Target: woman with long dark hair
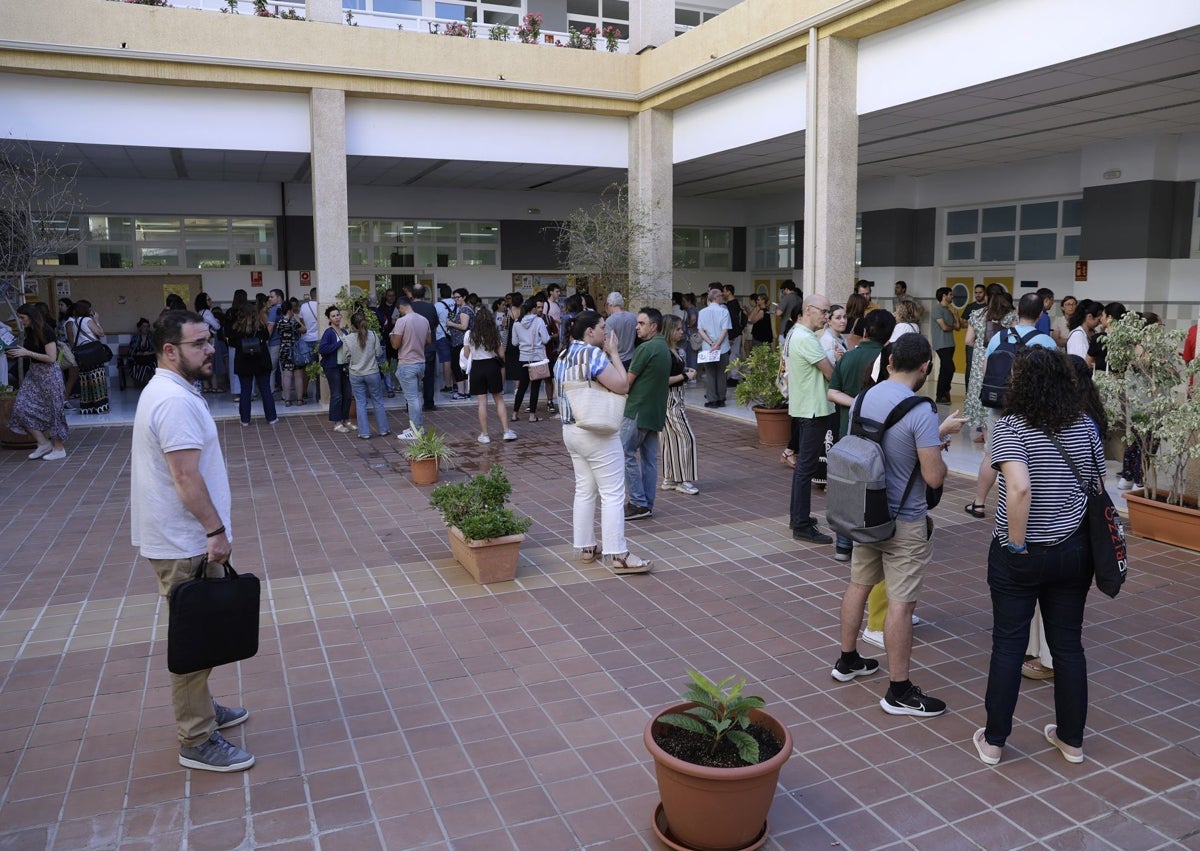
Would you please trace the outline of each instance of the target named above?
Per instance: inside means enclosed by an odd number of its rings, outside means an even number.
[[[107,363],[102,363],[92,369],[79,371],[80,397],[80,414],[101,414],[109,412],[108,368]],[[105,333],[99,322],[98,317],[89,301],[82,299],[74,302],[75,324],[68,327],[69,342],[73,350],[77,349],[80,345],[91,342],[104,342]]]
[[[328,416],[329,422],[335,423],[333,431],[343,433],[350,431],[349,414],[350,401],[352,397],[344,339],[347,332],[342,327],[343,315],[337,305],[329,305],[324,312],[329,324],[320,339],[317,349],[322,367],[330,388],[329,412]]]
[[[251,421],[252,389],[257,386],[267,423],[273,425],[278,422],[275,402],[270,384],[271,372],[271,360],[268,348],[269,334],[263,314],[252,305],[248,303],[237,309],[233,316],[229,333],[230,345],[234,355],[234,371],[238,376],[242,386],[239,401],[239,413],[242,426],[249,426]]]
[[[1083,358],[1090,368],[1094,366],[1094,360],[1090,353],[1093,334],[1100,324],[1104,308],[1099,302],[1089,299],[1085,299],[1078,303],[1068,322],[1069,331],[1065,348],[1067,354]]]
[[[671,365],[668,380],[668,398],[665,424],[661,434],[661,464],[663,477],[662,489],[692,495],[700,493],[694,482],[698,477],[698,456],[696,439],[686,415],[685,390],[687,383],[694,375],[694,370],[688,369],[680,353],[679,347],[683,337],[683,326],[681,318],[673,314],[664,314],[662,332],[671,354]]]
[[[514,400],[512,418],[515,422],[520,420],[521,404],[528,388],[530,393],[529,414],[529,422],[536,422],[540,419],[536,413],[542,379],[531,379],[528,364],[547,360],[547,344],[550,338],[547,326],[540,315],[538,309],[539,302],[532,298],[525,300],[520,309],[520,318],[512,329],[512,338],[519,350],[519,378]]]
[[[965,341],[966,348],[974,347],[969,382],[964,403],[964,415],[967,420],[966,428],[977,431],[974,441],[980,444],[986,440],[983,431],[988,419],[980,398],[983,378],[987,344],[993,334],[1004,328],[1009,328],[1016,324],[1017,316],[1013,306],[1012,297],[1002,285],[994,283],[987,287],[988,308],[974,311],[969,318]],[[972,515],[982,517],[981,513]]]
[[[1044,726],[1044,738],[1071,763],[1083,762],[1083,735],[1088,707],[1086,661],[1081,639],[1085,600],[1094,575],[1086,523],[1087,496],[1067,459],[1072,459],[1088,483],[1103,487],[1105,457],[1096,426],[1083,412],[1077,381],[1066,355],[1055,349],[1031,347],[1018,350],[1012,369],[1004,416],[996,422],[991,442],[993,465],[1000,473],[996,522],[988,557],[988,579],[993,611],[992,650],[985,699],[987,724],[973,735],[979,758],[988,766],[999,763],[1012,723],[1035,605],[1041,610],[1047,642],[1054,661],[1055,723]]]
[[[29,365],[14,402],[9,428],[19,434],[30,434],[36,439],[37,447],[28,457],[32,459],[59,460],[66,458],[64,441],[69,436],[64,410],[64,387],[62,373],[57,363],[57,346],[56,329],[33,304],[23,304],[16,309],[24,337],[22,345],[8,348],[5,353],[9,359],[28,358]]]
[[[370,439],[371,435],[367,406],[368,397],[375,413],[377,431],[382,438],[390,433],[387,414],[384,405],[384,396],[379,363],[383,350],[379,337],[369,326],[365,313],[361,310],[354,313],[351,318],[351,333],[342,338],[346,353],[350,384],[355,401],[358,435],[360,439]]]
[[[483,444],[491,443],[487,423],[487,398],[489,394],[493,397],[501,427],[503,439],[507,441],[515,440],[517,435],[509,426],[508,413],[503,397],[504,373],[504,346],[495,323],[486,320],[478,322],[464,334],[461,359],[469,363],[468,381],[470,394],[476,398],[480,432],[476,440]]]
[[[866,335],[864,324],[864,319],[870,304],[869,297],[860,293],[853,293],[848,297],[845,305],[846,319],[845,333],[847,350],[853,349]]]
[[[583,563],[590,564],[601,558],[614,574],[637,574],[650,572],[652,563],[629,553],[625,536],[625,474],[624,451],[618,434],[604,435],[583,429],[575,423],[569,401],[563,389],[566,382],[593,381],[622,396],[627,395],[628,379],[620,358],[615,334],[606,334],[603,317],[593,310],[585,310],[578,314],[568,330],[568,345],[556,362],[554,368],[559,397],[558,405],[563,426],[563,441],[570,455],[575,475],[575,489],[573,505],[573,544]],[[596,502],[600,502],[602,546],[597,546],[594,527]]]
[[[59,297],[57,302],[58,312],[56,329],[58,342],[65,350],[62,362],[62,367],[65,373],[64,380],[64,396],[69,401],[76,389],[79,375],[76,363],[69,347],[69,341],[74,332],[76,321],[74,317],[74,302],[68,297]]]
[[[304,322],[299,318],[299,301],[295,297],[282,301],[280,316],[276,323],[276,329],[280,343],[279,356],[278,360],[281,374],[282,391],[285,407],[304,404],[303,381],[304,369],[296,364],[296,348],[305,330]]]
[[[219,392],[220,375],[227,369],[228,347],[221,341],[222,325],[213,312],[214,301],[207,292],[199,292],[194,301],[194,308],[196,313],[202,316],[213,338],[215,350],[212,375],[202,387],[202,393],[215,393]]]

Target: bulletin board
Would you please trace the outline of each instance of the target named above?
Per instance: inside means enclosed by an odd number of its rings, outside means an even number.
[[[62,294],[74,300],[86,299],[91,302],[106,334],[135,334],[138,319],[145,317],[153,322],[164,309],[166,295],[173,292],[180,295],[189,309],[193,308],[195,296],[201,292],[202,278],[198,275],[115,276],[65,275],[36,278],[38,298],[52,307],[52,314],[57,315],[57,300]]]

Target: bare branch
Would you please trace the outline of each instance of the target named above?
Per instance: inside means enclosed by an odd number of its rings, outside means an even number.
[[[24,278],[37,259],[68,253],[78,247],[82,239],[81,231],[72,221],[83,202],[77,190],[78,164],[61,162],[61,150],[49,156],[27,143],[0,143],[0,273]]]

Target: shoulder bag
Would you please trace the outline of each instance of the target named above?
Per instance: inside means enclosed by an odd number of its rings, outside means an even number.
[[[1096,587],[1109,597],[1115,598],[1127,577],[1128,563],[1126,544],[1122,523],[1115,507],[1104,488],[1096,484],[1096,480],[1086,481],[1057,438],[1050,435],[1050,440],[1071,469],[1087,498],[1086,509],[1083,522],[1087,524]],[[1101,474],[1097,469],[1097,479],[1103,480]]]
[[[574,423],[582,429],[600,435],[613,435],[619,432],[624,416],[626,397],[612,392],[590,377],[591,370],[590,365],[591,359],[589,355],[587,359],[579,364],[583,374],[589,377],[584,380],[562,381],[562,394],[568,401]]]
[[[76,343],[73,352],[79,370],[85,372],[93,370],[103,366],[109,362],[113,356],[112,350],[92,334],[86,327],[86,318],[77,321]],[[89,337],[86,341],[81,343],[79,338],[85,334]]]
[[[256,575],[248,573],[237,574],[227,562],[223,566],[223,575],[213,578],[207,576],[208,561],[206,557],[201,562],[193,577],[171,588],[169,599],[168,648],[168,669],[173,674],[185,674],[253,657],[258,653],[261,582]]]

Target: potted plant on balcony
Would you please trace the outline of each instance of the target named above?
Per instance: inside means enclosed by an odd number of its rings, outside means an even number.
[[[656,713],[644,727],[643,742],[654,760],[661,802],[654,815],[653,830],[671,848],[702,848],[711,851],[757,848],[765,841],[767,830],[766,816],[773,800],[780,770],[792,753],[792,739],[788,729],[762,709],[764,702],[760,697],[744,695],[745,679],[733,686],[733,675],[715,683],[699,672],[688,669],[692,681],[681,696],[684,701]]]
[[[529,518],[518,516],[504,505],[513,490],[500,464],[494,464],[488,473],[477,475],[463,482],[444,485],[432,491],[430,503],[442,516],[448,528],[449,543],[454,557],[481,585],[515,579],[519,546],[532,522]]]
[[[417,485],[428,485],[438,482],[441,462],[452,457],[457,453],[446,442],[443,434],[430,426],[421,428],[413,428],[416,438],[407,444],[403,455],[409,460],[413,483]]]
[[[791,434],[791,420],[787,407],[787,403],[776,381],[779,371],[780,358],[778,350],[774,346],[760,345],[751,349],[749,354],[730,363],[726,372],[738,371],[741,377],[734,390],[734,398],[738,405],[752,407],[758,426],[760,443],[770,446],[787,445]]]
[[[1170,331],[1158,323],[1147,323],[1142,316],[1131,312],[1109,325],[1106,336],[1108,372],[1098,372],[1095,379],[1106,407],[1111,430],[1141,454],[1144,488],[1125,493],[1132,531],[1138,535],[1200,551],[1200,513],[1197,509],[1200,489],[1188,491],[1189,462],[1200,455],[1200,392],[1190,385],[1200,369],[1200,359],[1186,364],[1181,355],[1184,331]]]

